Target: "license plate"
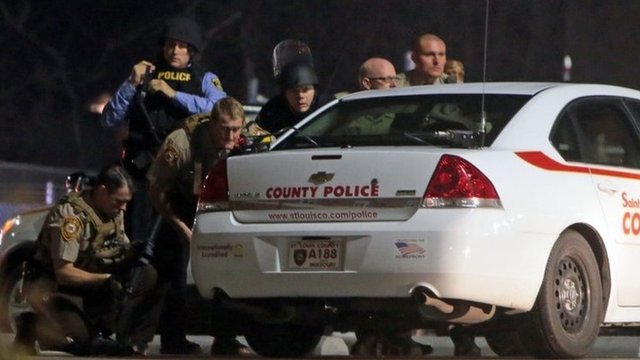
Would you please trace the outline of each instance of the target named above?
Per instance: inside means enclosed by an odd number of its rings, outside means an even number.
[[[344,248],[342,240],[328,240],[303,240],[293,241],[289,243],[288,264],[288,269],[296,271],[339,271],[343,270],[343,258]]]

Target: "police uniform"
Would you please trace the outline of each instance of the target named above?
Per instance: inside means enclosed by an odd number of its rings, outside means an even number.
[[[167,190],[166,195],[173,211],[188,227],[193,223],[197,202],[197,197],[201,183],[208,171],[220,157],[226,156],[227,151],[214,148],[209,126],[209,114],[193,115],[185,121],[184,126],[168,135],[150,169],[147,175],[150,184]],[[179,236],[173,227],[166,221],[162,221],[155,242],[155,248],[153,263],[157,265],[159,281],[167,291],[165,301],[163,321],[160,328],[162,351],[168,353],[181,352],[185,346],[180,345],[185,337],[187,313],[185,301],[187,270],[189,258],[189,246],[180,241]]]
[[[397,87],[403,87],[423,85],[438,85],[445,84],[456,83],[455,79],[446,74],[442,74],[432,82],[428,83],[424,81],[422,76],[418,74],[414,68],[413,70],[398,74],[398,78]]]
[[[475,344],[473,335],[465,331],[465,328],[456,325],[451,332],[451,338],[455,347],[454,354],[457,356],[480,356],[480,348]],[[397,87],[404,87],[424,85],[433,85],[452,84],[457,82],[455,78],[444,73],[430,83],[425,82],[423,77],[414,69],[398,74],[398,78]],[[401,345],[406,347],[405,351],[411,351],[411,347],[416,347],[424,354],[428,354],[434,350],[428,345],[421,345],[413,342],[408,335],[402,334],[395,337],[396,342],[405,343]],[[439,113],[459,113],[460,109],[451,104],[443,104],[437,109]],[[353,349],[363,351],[365,355],[371,353],[370,349],[361,350],[372,344],[358,344]],[[463,124],[470,130],[472,125],[466,126],[467,120],[461,117],[454,123]],[[363,334],[361,338],[366,340],[368,337]],[[387,336],[387,338],[393,338],[393,336]]]
[[[153,79],[162,79],[177,92],[174,99],[167,99],[161,94],[146,94],[144,102],[152,119],[156,120],[161,131],[165,131],[165,135],[176,128],[176,121],[179,121],[192,114],[210,112],[216,102],[226,96],[218,76],[210,72],[202,71],[197,63],[192,63],[185,69],[181,70],[168,67],[163,59],[158,59],[159,65],[153,75]],[[106,106],[101,118],[103,126],[109,128],[119,126],[127,123],[127,114],[135,99],[137,89],[127,79],[112,97]],[[142,127],[147,123],[142,119],[142,124],[134,124]],[[138,118],[130,120],[137,122]]]
[[[156,67],[151,78],[165,81],[177,93],[172,100],[161,93],[147,94],[127,81],[123,83],[107,104],[102,114],[101,120],[104,127],[110,128],[125,124],[129,126],[128,138],[124,143],[122,163],[135,180],[135,192],[129,207],[125,221],[129,236],[134,240],[147,238],[151,230],[154,216],[146,190],[145,175],[158,149],[167,135],[180,126],[183,119],[193,114],[211,111],[215,103],[226,96],[218,76],[201,68],[197,63],[191,61],[185,69],[172,68],[161,55],[154,63]],[[200,51],[203,46],[202,31],[196,22],[187,18],[178,17],[167,20],[161,41],[173,39],[185,42],[195,51]]]
[[[227,151],[213,148],[214,141],[209,130],[209,113],[193,115],[186,119],[183,126],[167,136],[147,176],[148,180],[153,183],[160,184],[164,187],[172,188],[172,193],[176,193],[176,201],[189,202],[189,212],[195,212],[195,205],[201,183],[208,170]],[[193,214],[187,218],[192,218]]]
[[[57,202],[47,217],[36,242],[36,250],[25,280],[27,300],[36,313],[35,326],[38,330],[36,336],[42,345],[78,354],[104,353],[104,349],[94,349],[90,346],[102,346],[110,340],[106,337],[98,338],[116,332],[121,342],[111,349],[113,355],[128,351],[129,345],[144,346],[152,340],[158,316],[159,305],[153,306],[149,301],[143,308],[139,305],[146,300],[155,284],[155,272],[152,267],[139,264],[124,230],[122,213],[113,219],[105,219],[94,210],[89,190],[81,193],[71,192]],[[54,263],[57,259],[72,263],[76,268],[95,273],[110,273],[128,286],[135,286],[124,302],[123,292],[114,292],[113,281],[90,287],[71,286],[58,284],[55,278]],[[136,285],[130,282],[132,271],[138,265],[144,267]],[[155,309],[156,314],[149,313]],[[103,343],[97,344],[96,339]]]
[[[383,114],[369,115],[363,115],[352,121],[344,128],[340,130],[339,135],[387,135],[395,118],[395,113],[381,113]]]

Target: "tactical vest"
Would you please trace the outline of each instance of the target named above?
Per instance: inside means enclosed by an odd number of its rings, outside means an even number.
[[[190,137],[190,143],[192,159],[194,166],[194,176],[198,177],[194,182],[194,186],[197,186],[202,183],[208,172],[216,163],[220,157],[221,150],[216,148],[214,145],[214,140],[211,135],[208,122],[203,122],[196,127]]]
[[[115,219],[105,222],[100,217],[95,211],[84,199],[81,193],[73,192],[66,196],[66,201],[71,204],[78,211],[77,215],[89,222],[91,229],[95,232],[87,245],[81,247],[78,257],[74,265],[81,269],[93,272],[111,272],[115,266],[124,261],[128,248],[128,242],[126,242],[124,230],[122,226],[122,222]]]
[[[191,161],[188,168],[183,171],[180,176],[179,183],[175,185],[169,196],[169,200],[181,219],[186,222],[192,222],[201,185],[210,169],[215,165],[221,154],[220,149],[215,148],[215,144],[211,136],[209,125],[209,113],[193,115],[185,120],[183,127],[189,140],[190,151],[191,155]]]
[[[163,94],[158,92],[153,94],[147,92],[143,101],[144,107],[149,116],[148,120],[140,104],[132,104],[128,113],[129,133],[128,138],[125,143],[125,155],[124,164],[134,177],[144,176],[153,156],[163,141],[169,133],[179,127],[183,119],[191,114]],[[202,86],[204,74],[196,64],[192,64],[188,68],[179,70],[166,65],[164,61],[160,61],[163,65],[157,67],[153,79],[162,79],[172,88],[177,91],[204,97]],[[135,159],[142,153],[147,153],[146,158]],[[155,129],[155,137],[152,128],[152,124]]]

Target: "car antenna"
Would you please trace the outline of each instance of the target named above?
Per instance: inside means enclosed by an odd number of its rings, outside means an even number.
[[[490,0],[485,0],[486,5],[485,12],[484,44],[483,53],[483,60],[482,83],[481,112],[480,137],[481,135],[480,143],[480,147],[485,147],[486,129],[486,122],[485,99],[485,94],[487,63],[488,40],[489,6]]]

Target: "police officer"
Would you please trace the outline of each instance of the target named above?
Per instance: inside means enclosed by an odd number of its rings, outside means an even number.
[[[464,79],[465,75],[464,65],[460,60],[450,59],[445,63],[444,72],[452,78],[457,83],[464,83]]]
[[[169,134],[153,163],[148,175],[150,196],[154,207],[163,219],[156,240],[154,259],[158,269],[159,281],[168,291],[165,301],[165,309],[167,326],[162,335],[161,352],[168,353],[178,352],[173,347],[183,345],[170,343],[166,339],[184,339],[186,317],[185,300],[186,274],[189,257],[189,246],[192,234],[191,227],[194,219],[199,189],[208,171],[221,158],[238,146],[244,122],[244,111],[242,106],[235,98],[227,97],[215,103],[209,119],[195,115],[185,122],[183,127]],[[231,326],[221,320],[214,324],[217,329],[211,353],[221,355],[240,355],[249,354],[248,349],[237,342]]]
[[[36,339],[43,348],[60,350],[80,355],[128,355],[137,352],[144,353],[147,345],[153,338],[161,305],[154,293],[156,273],[153,267],[140,261],[138,247],[131,243],[125,234],[123,224],[123,212],[132,195],[132,180],[122,167],[117,165],[104,168],[98,175],[92,188],[79,192],[72,191],[60,199],[48,214],[37,239],[35,254],[24,276],[24,288],[27,299],[34,312],[21,314],[17,320],[16,346],[31,353]],[[114,331],[117,335],[117,341],[110,336]]]
[[[415,68],[406,72],[398,74],[398,86],[401,87],[421,85],[434,85],[441,84],[453,83],[457,82],[443,71],[447,60],[446,50],[446,46],[443,40],[439,37],[433,34],[424,34],[416,38],[412,46],[411,59],[415,65]]]
[[[199,25],[190,18],[178,17],[167,20],[161,39],[162,49],[160,55],[154,62],[143,60],[134,65],[128,78],[119,88],[104,109],[101,119],[103,126],[108,128],[129,125],[128,139],[124,141],[123,164],[136,180],[136,192],[126,219],[128,235],[133,239],[145,239],[151,229],[151,209],[145,189],[145,174],[157,150],[168,133],[177,128],[182,120],[192,114],[210,112],[214,104],[226,95],[222,88],[219,78],[215,74],[203,70],[195,60],[204,43]]]
[[[436,35],[428,33],[417,37],[412,46],[412,51],[411,58],[415,65],[414,69],[398,75],[398,86],[403,87],[421,85],[436,85],[456,83],[457,79],[445,73],[445,67],[447,62],[446,45],[444,41]],[[475,343],[474,336],[470,333],[462,326],[456,325],[450,331],[450,335],[455,347],[454,350],[454,355],[459,356],[480,356],[481,350]]]
[[[294,61],[284,66],[281,72],[276,79],[280,85],[281,93],[268,101],[261,109],[255,120],[260,127],[272,133],[285,128],[291,127],[308,115],[326,103],[326,99],[318,93],[318,78],[312,65],[307,62]]]

